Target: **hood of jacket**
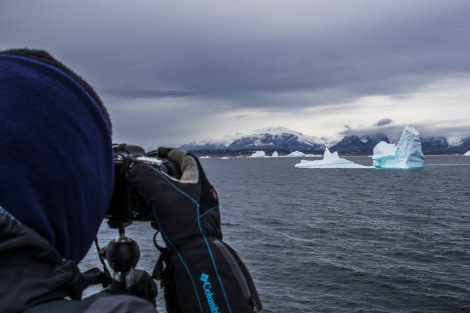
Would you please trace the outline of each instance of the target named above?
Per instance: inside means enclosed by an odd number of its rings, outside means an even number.
[[[85,256],[93,241],[106,212],[113,190],[113,155],[110,128],[96,102],[77,81],[59,69],[45,63],[26,57],[0,54],[0,205],[13,215],[17,220],[31,228],[47,240],[60,254],[63,258],[78,262]]]
[[[0,293],[2,297],[0,303],[0,312],[22,312],[33,306],[46,301],[68,297],[78,300],[81,296],[83,289],[87,287],[88,283],[85,278],[80,272],[74,261],[64,260],[61,256],[49,242],[30,228],[17,220],[0,206],[0,256],[0,276],[2,280],[0,287]]]

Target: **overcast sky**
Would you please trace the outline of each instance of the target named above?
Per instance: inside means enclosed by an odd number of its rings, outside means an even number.
[[[283,126],[307,135],[337,140],[348,134],[383,132],[393,138],[398,138],[406,124],[412,124],[423,136],[444,135],[453,140],[470,136],[470,1],[466,0],[288,0],[187,1],[131,0],[86,0],[74,1],[52,0],[2,0],[0,4],[0,49],[25,47],[45,49],[77,72],[94,86],[107,105],[114,123],[114,141],[138,144],[145,146],[177,146],[189,142],[251,132],[266,126]]]

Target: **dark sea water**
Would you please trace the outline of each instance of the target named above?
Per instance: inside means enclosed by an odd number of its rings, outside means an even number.
[[[294,169],[300,158],[232,159],[201,159],[207,174],[218,191],[220,199],[224,240],[232,246],[246,263],[256,284],[266,312],[470,312],[470,156],[427,156],[422,170],[332,169]],[[151,272],[157,253],[151,242],[153,232],[147,223],[135,223],[128,228],[128,235],[139,242],[142,256],[138,267]],[[109,230],[104,223],[98,237],[103,245],[118,234],[115,230]],[[82,269],[100,265],[95,251],[91,250],[81,265]],[[354,162],[372,166],[370,157],[344,157]],[[160,298],[159,311],[165,312]]]

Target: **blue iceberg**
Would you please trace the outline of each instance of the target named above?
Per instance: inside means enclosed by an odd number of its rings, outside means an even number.
[[[389,144],[382,141],[375,146],[373,150],[373,167],[380,169],[418,169],[423,167],[424,160],[425,158],[422,152],[420,136],[418,132],[414,127],[407,125],[404,130],[400,139],[397,145]]]

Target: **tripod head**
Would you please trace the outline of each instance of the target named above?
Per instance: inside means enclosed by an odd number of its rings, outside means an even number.
[[[106,247],[104,247],[100,253],[107,261],[109,265],[113,270],[112,275],[114,287],[116,287],[122,290],[126,291],[130,290],[135,283],[134,276],[134,270],[140,258],[140,250],[137,242],[125,235],[125,226],[121,225],[119,228],[119,237],[110,241]]]

